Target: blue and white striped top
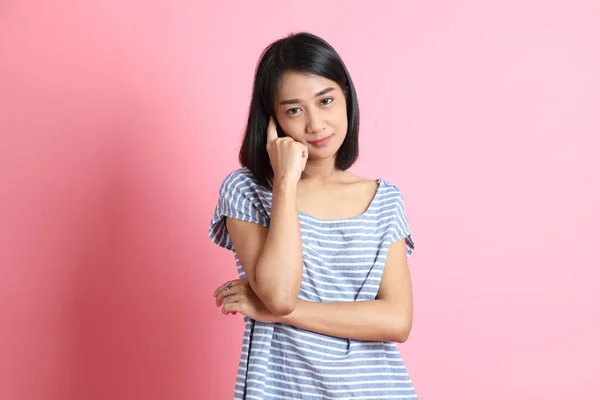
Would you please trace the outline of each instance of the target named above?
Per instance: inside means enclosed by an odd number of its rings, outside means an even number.
[[[328,336],[278,323],[264,323],[245,317],[244,339],[235,389],[235,399],[377,399],[416,399],[417,396],[395,342],[362,341]],[[406,237],[407,255],[411,254],[414,248],[404,208],[402,194],[396,186],[380,178],[377,191],[367,210],[359,216],[345,219],[324,220],[299,212],[303,254],[303,275],[299,299],[316,302],[353,301],[374,300],[377,294],[389,247],[394,242]],[[219,200],[209,230],[209,236],[215,244],[233,251],[240,279],[246,277],[225,226],[225,217],[256,223],[268,228],[270,224],[272,192],[256,182],[251,172],[245,167],[229,174],[221,184]]]

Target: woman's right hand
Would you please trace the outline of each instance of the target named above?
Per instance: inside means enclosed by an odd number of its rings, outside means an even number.
[[[295,183],[299,181],[306,164],[308,157],[308,150],[306,146],[290,137],[279,138],[277,134],[276,124],[271,116],[267,129],[267,150],[274,173],[274,184],[287,181]]]

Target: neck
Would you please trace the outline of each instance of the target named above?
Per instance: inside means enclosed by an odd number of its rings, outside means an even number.
[[[335,157],[329,159],[309,160],[302,174],[302,179],[306,180],[317,181],[321,183],[327,183],[333,181],[339,172],[335,167]]]

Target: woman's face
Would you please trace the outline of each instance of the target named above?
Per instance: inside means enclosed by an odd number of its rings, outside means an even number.
[[[320,159],[334,157],[344,140],[347,133],[348,125],[345,96],[337,83],[321,76],[294,72],[286,72],[283,77],[279,92],[277,93],[275,107],[277,119],[284,133],[307,146],[309,158]]]

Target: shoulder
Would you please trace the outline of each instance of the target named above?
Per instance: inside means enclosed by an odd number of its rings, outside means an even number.
[[[375,180],[370,179],[359,176],[348,171],[344,171],[341,181],[347,189],[350,194],[359,195],[371,195],[375,194],[378,190],[379,182]]]
[[[375,192],[379,201],[390,204],[402,202],[403,196],[401,191],[398,185],[384,178],[375,179],[375,180],[364,178],[348,172],[346,179],[347,179],[347,183],[350,183],[357,187],[363,188],[361,190],[368,192]]]
[[[414,244],[411,237],[411,232],[405,207],[403,194],[398,185],[384,179],[380,179],[380,190],[382,202],[384,203],[382,207],[382,213],[386,214],[389,218],[390,224],[387,226],[391,229],[393,241],[397,241],[403,238],[406,238],[407,253],[409,256],[414,248]]]
[[[223,179],[221,183],[220,188],[221,193],[237,192],[241,191],[245,189],[254,189],[260,186],[249,169],[245,167],[242,168],[237,169],[227,174]]]
[[[379,179],[379,186],[378,193],[380,201],[384,207],[382,208],[385,210],[395,210],[404,208],[404,197],[402,192],[399,186],[395,183],[389,181],[385,179]]]
[[[393,195],[397,197],[402,197],[402,193],[398,185],[385,179],[379,179],[379,184],[381,191],[386,193],[390,195]]]
[[[375,179],[375,180],[359,176],[348,171],[345,171],[346,175],[344,179],[347,183],[355,184],[367,187],[371,186],[376,187],[378,186],[381,189],[387,192],[391,192],[400,193],[399,187],[394,183],[388,180],[383,178]]]
[[[251,171],[248,168],[244,167],[228,173],[222,181],[219,191],[222,198],[238,201],[242,199],[248,199],[255,203],[261,203],[266,202],[270,199],[271,191],[258,183]]]

